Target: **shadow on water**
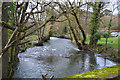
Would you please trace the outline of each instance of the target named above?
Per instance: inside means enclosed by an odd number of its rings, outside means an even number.
[[[112,66],[118,64],[115,62],[111,61],[107,59],[105,59],[99,54],[93,53],[95,52],[85,51],[81,51],[76,48],[72,43],[71,45],[71,40],[59,38],[51,37],[50,41],[44,44],[44,46],[39,47],[35,47],[27,49],[25,52],[19,54],[18,56],[20,61],[18,65],[14,75],[13,78],[39,78],[43,77],[41,75],[45,73],[48,73],[48,76],[46,77],[51,77],[49,76],[54,75],[55,78],[59,78],[67,76],[81,73],[96,69],[100,69],[106,67]]]

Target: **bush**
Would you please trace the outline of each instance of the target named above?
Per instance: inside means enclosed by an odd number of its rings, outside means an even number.
[[[102,37],[105,38],[110,36],[111,35],[107,32],[103,32],[105,33],[102,33]]]
[[[91,36],[91,39],[93,43],[91,44],[97,44],[98,40],[102,39],[101,38],[101,33],[97,32],[99,33],[95,33],[95,34]]]
[[[94,33],[94,38],[93,38],[96,42],[101,39],[101,33],[96,33],[95,35]]]

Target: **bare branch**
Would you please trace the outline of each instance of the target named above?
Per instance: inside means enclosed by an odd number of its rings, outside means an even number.
[[[82,6],[88,4],[87,2],[79,6],[75,7],[74,7],[68,11],[64,10],[62,10],[63,12],[67,14],[68,13],[69,13],[74,10],[81,7]],[[55,2],[53,3],[58,4],[58,6],[62,9],[63,9],[60,3],[59,2]],[[60,13],[60,12],[59,11],[59,13]]]
[[[18,30],[18,27],[16,27],[16,28],[12,34],[10,38],[5,47],[6,48],[11,42],[15,36]]]
[[[16,39],[10,43],[9,42],[9,46],[8,44],[4,49],[3,47],[1,56],[5,55],[3,53],[5,52],[13,45],[18,41],[23,39],[31,34],[39,29],[40,29],[48,23],[52,17],[47,20],[42,24],[41,25],[30,32],[23,36],[18,38],[19,39]]]
[[[31,12],[32,16],[34,14],[42,13],[46,11],[45,10],[41,11]],[[31,13],[28,12],[24,14],[26,14],[26,15]]]
[[[25,13],[27,9],[28,5],[28,2],[26,2],[23,8],[22,16],[21,17],[20,24],[24,21],[25,17]]]
[[[45,7],[51,4],[52,2],[47,3],[43,3],[43,4],[39,2],[36,2],[39,4],[44,6]]]
[[[20,32],[23,32],[31,28],[37,24],[35,23],[31,25],[26,28],[22,31],[21,29]]]
[[[46,11],[44,10],[41,11],[31,12],[32,13],[28,12],[27,11],[26,15],[29,14],[33,14],[42,13]],[[37,4],[39,4],[43,6],[44,7],[45,7],[51,4],[52,2],[42,4],[42,3],[37,2]]]
[[[57,20],[53,19],[53,21],[51,18],[51,21],[59,22],[63,22],[67,20],[68,19],[61,20]]]
[[[4,22],[0,22],[0,26],[1,24],[3,28],[4,27],[14,31],[15,29],[15,27],[14,26],[10,26],[10,25]]]
[[[24,41],[20,43],[15,45],[16,46],[24,44],[30,42],[29,39],[28,41]]]
[[[3,25],[1,26],[9,29],[13,31],[16,29],[15,27],[8,24],[4,22],[0,22],[0,25]],[[37,24],[38,23],[35,23],[29,26],[23,30],[18,29],[18,32],[23,32],[31,28]]]
[[[38,2],[37,5],[33,8],[31,10],[26,19],[21,25],[25,25],[23,24],[27,23],[28,20],[30,16],[34,9],[38,7]]]
[[[22,3],[17,5],[17,8],[21,7],[24,3],[23,1]]]

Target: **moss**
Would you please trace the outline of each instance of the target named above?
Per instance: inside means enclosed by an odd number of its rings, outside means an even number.
[[[83,73],[70,76],[64,77],[65,78],[110,78],[118,75],[119,74],[118,71],[120,68],[120,64],[118,64],[118,65],[110,67],[104,68],[97,70],[95,70]]]
[[[8,80],[12,77],[13,70],[11,69],[8,76]]]

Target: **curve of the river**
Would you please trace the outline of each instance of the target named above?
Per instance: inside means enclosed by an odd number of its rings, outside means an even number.
[[[52,75],[54,75],[54,78],[61,78],[67,76],[81,73],[96,69],[100,69],[102,68],[116,65],[117,63],[110,60],[106,59],[103,58],[102,55],[88,51],[81,51],[76,48],[71,42],[71,40],[59,38],[51,37],[49,41],[44,44],[44,46],[36,46],[32,48],[28,48],[25,52],[19,54],[18,57],[20,61],[15,72],[13,76],[13,78],[39,78],[43,77],[41,75],[46,73],[49,75],[47,76],[48,78]]]

